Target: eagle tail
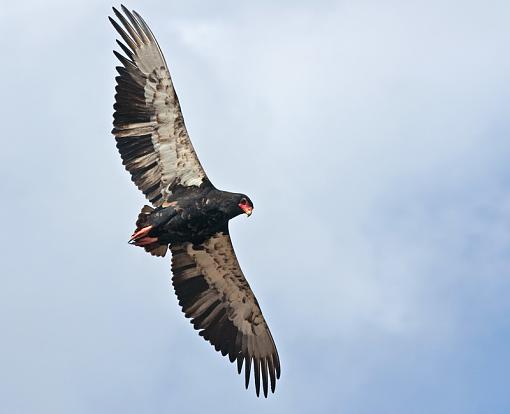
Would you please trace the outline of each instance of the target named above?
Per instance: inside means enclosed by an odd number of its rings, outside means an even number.
[[[136,230],[138,230],[146,226],[148,221],[148,219],[154,210],[154,208],[147,205],[144,205],[141,211],[138,216],[136,223]]]
[[[129,242],[135,245],[142,247],[153,256],[158,256],[163,257],[166,255],[168,248],[168,244],[160,244],[157,238],[148,236],[148,234],[152,228],[152,226],[149,222],[149,218],[154,210],[151,206],[145,205],[139,214],[136,223],[136,228]]]

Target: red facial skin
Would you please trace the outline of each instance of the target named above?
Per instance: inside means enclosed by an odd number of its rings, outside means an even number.
[[[245,214],[247,214],[247,216],[250,216],[252,213],[253,208],[246,200],[242,200],[238,205]]]

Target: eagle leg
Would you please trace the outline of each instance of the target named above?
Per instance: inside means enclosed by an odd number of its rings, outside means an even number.
[[[148,235],[148,234],[153,227],[154,226],[150,225],[142,228],[134,232],[131,237],[129,241],[129,243],[131,243],[140,239]]]
[[[154,237],[141,237],[143,238],[138,238],[135,240],[130,241],[130,243],[135,245],[138,246],[146,246],[154,243],[158,241],[158,238]]]

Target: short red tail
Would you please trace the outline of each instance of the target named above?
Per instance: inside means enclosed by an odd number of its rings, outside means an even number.
[[[152,207],[145,205],[142,209],[138,217],[136,224],[136,229],[130,239],[129,243],[143,248],[152,255],[164,257],[168,249],[168,244],[160,244],[157,237],[148,236],[153,227],[149,222],[149,218],[154,210]]]

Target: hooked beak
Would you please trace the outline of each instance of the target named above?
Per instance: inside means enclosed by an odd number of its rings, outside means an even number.
[[[253,209],[252,207],[247,205],[243,205],[239,204],[239,206],[248,217],[252,214]]]

